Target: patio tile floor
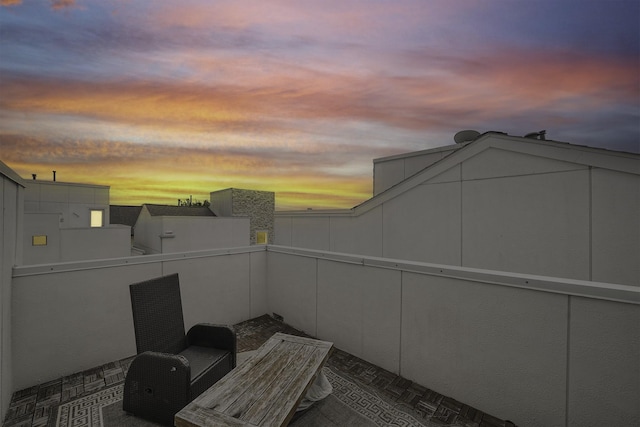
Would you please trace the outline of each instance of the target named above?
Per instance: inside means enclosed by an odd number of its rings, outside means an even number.
[[[492,427],[516,427],[513,423],[495,417],[401,377],[339,349],[335,348],[327,363],[331,367],[337,370],[357,384],[413,414],[418,419],[422,419],[427,424],[437,426]],[[14,393],[3,427],[16,427],[55,426],[58,405],[62,404],[99,390],[124,381],[125,375],[134,356],[110,363]],[[238,352],[255,350],[276,332],[302,336],[309,336],[269,316],[266,315],[234,325],[238,340]]]

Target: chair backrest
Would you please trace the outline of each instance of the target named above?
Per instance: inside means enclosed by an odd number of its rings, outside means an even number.
[[[176,354],[185,349],[186,341],[178,273],[130,285],[131,302],[132,306],[137,352],[154,351]]]

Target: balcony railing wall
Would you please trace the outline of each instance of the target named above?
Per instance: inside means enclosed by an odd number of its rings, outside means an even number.
[[[266,252],[264,247],[243,247],[245,248],[122,258],[109,260],[54,264],[14,268],[12,320],[13,344],[13,388],[17,390],[136,354],[131,307],[128,285],[132,283],[167,274],[179,272],[186,328],[198,322],[233,324],[267,312],[265,264]]]
[[[640,423],[640,382],[640,288],[633,287],[393,260],[270,246],[267,259],[269,309],[283,317],[284,321],[322,339],[333,341],[337,347],[444,394],[523,426],[598,425],[635,425]]]
[[[522,425],[632,425],[640,421],[637,402],[640,398],[640,289],[632,287],[349,255],[274,246],[253,247],[14,268],[13,284],[13,361],[14,389],[19,389],[135,354],[128,284],[175,271],[180,275],[186,326],[197,322],[234,323],[267,313],[277,313],[284,321],[317,337],[335,342],[337,347],[444,394]]]

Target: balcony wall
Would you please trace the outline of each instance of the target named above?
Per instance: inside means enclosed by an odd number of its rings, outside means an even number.
[[[249,245],[250,241],[250,218],[195,217],[191,216],[180,217],[170,216],[150,216],[144,208],[136,224],[134,242],[135,246],[143,249],[149,254],[154,254],[238,247]]]
[[[475,269],[354,256],[325,252],[269,246],[267,261],[268,307],[290,324],[322,339],[333,341],[337,347],[444,394],[523,426],[638,425],[640,414],[637,403],[640,399],[640,290],[636,287],[505,273]]]
[[[640,289],[636,287],[543,277],[273,246],[243,248],[14,268],[13,273],[13,389],[19,389],[134,354],[135,350],[128,286],[132,282],[175,272],[180,274],[186,326],[199,322],[234,323],[267,313],[278,313],[289,324],[319,338],[333,341],[337,347],[449,396],[523,426],[636,425],[640,420],[637,402],[640,398]]]
[[[54,264],[14,268],[12,288],[13,375],[14,391],[135,354],[135,342],[128,284],[176,272],[180,275],[182,300],[186,328],[198,322],[232,324],[266,313],[265,247],[251,248],[247,247],[236,250],[216,250],[165,255],[154,255],[105,260]]]

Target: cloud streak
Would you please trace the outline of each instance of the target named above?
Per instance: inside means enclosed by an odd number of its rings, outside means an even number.
[[[288,124],[293,119],[376,122],[402,130],[429,130],[448,127],[455,118],[463,116],[470,122],[480,123],[498,115],[507,119],[515,112],[548,111],[558,107],[588,111],[614,104],[622,106],[633,104],[637,99],[638,83],[635,65],[632,61],[610,61],[605,63],[589,58],[562,52],[552,53],[529,52],[522,54],[526,61],[513,61],[514,54],[507,52],[500,56],[486,57],[474,65],[453,59],[439,70],[423,67],[425,74],[412,76],[376,75],[354,76],[318,72],[302,68],[252,78],[249,85],[237,84],[209,84],[205,82],[163,82],[131,80],[90,82],[74,80],[10,77],[2,79],[6,89],[0,105],[4,111],[76,116],[109,122],[206,132],[259,132],[265,134],[286,132]],[[428,58],[412,53],[404,62],[429,62]]]
[[[551,138],[607,148],[638,152],[640,109],[638,21],[628,18],[640,9],[635,1],[620,1],[610,8],[606,1],[564,2],[537,1],[520,8],[510,2],[386,1],[294,2],[109,1],[94,3],[55,0],[46,6],[3,0],[0,18],[0,86],[0,138],[3,160],[22,171],[59,164],[73,166],[75,179],[104,168],[104,177],[123,177],[111,194],[118,198],[126,185],[138,188],[127,193],[139,195],[144,187],[157,202],[158,196],[149,176],[184,184],[199,182],[254,186],[269,183],[292,199],[282,205],[307,207],[321,201],[331,206],[351,207],[370,196],[371,159],[400,152],[448,144],[458,129],[497,130],[520,134],[546,127]],[[338,183],[346,190],[328,202]],[[24,156],[21,146],[29,147],[30,158]]]

